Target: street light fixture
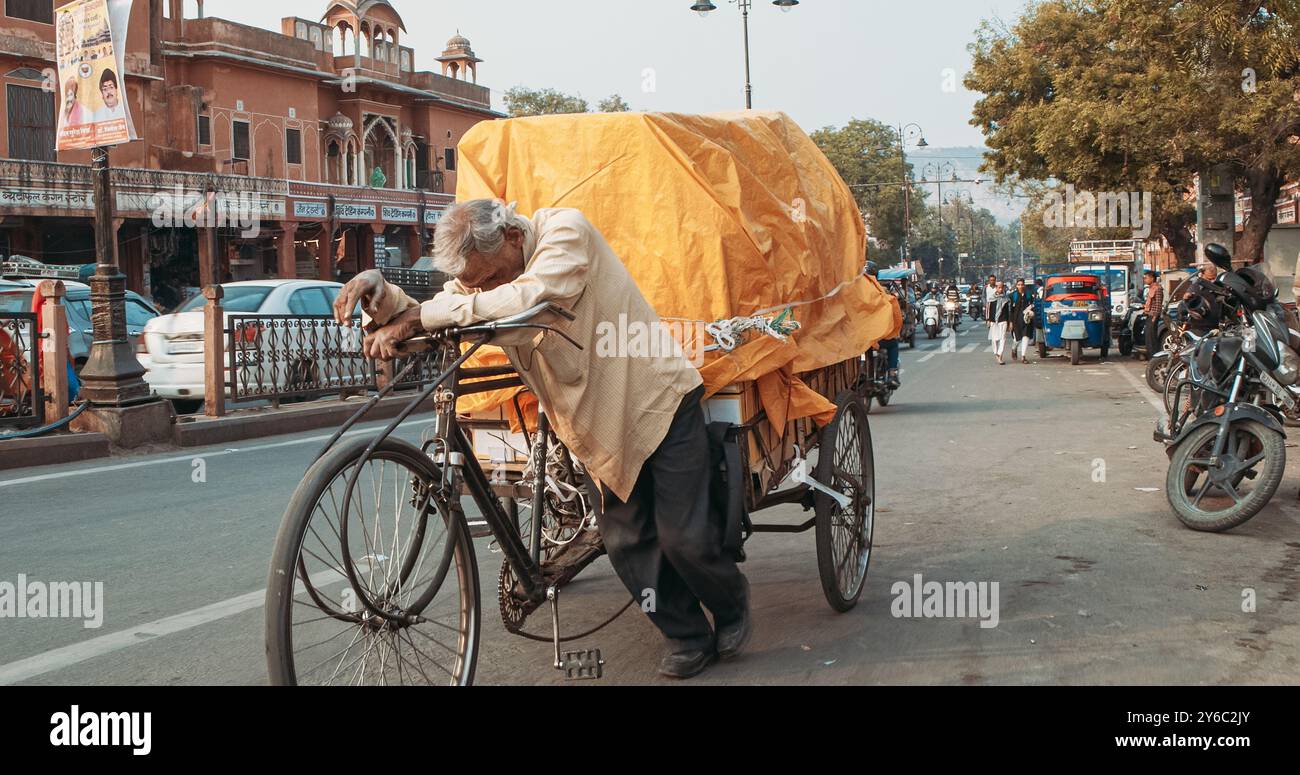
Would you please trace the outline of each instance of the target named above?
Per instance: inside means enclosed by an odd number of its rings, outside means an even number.
[[[910,253],[910,184],[906,159],[906,142],[913,137],[919,138],[916,143],[916,147],[921,148],[928,147],[922,128],[914,122],[897,128],[899,140],[900,157],[902,162],[901,169],[905,211],[904,235],[902,249],[902,260],[905,265],[909,259]]]
[[[746,109],[752,109],[752,87],[750,67],[749,38],[748,19],[750,10],[752,6],[752,0],[728,0],[738,6],[742,12],[744,37],[745,75],[745,103]],[[690,9],[698,13],[702,18],[707,17],[709,13],[717,9],[716,5],[709,0],[698,0],[692,4]],[[779,7],[781,11],[787,12],[799,4],[799,0],[773,0],[773,5]]]

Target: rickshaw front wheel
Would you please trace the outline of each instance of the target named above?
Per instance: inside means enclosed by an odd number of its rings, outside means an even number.
[[[1082,344],[1081,340],[1070,340],[1070,359],[1072,365],[1077,365],[1081,362],[1082,352]]]

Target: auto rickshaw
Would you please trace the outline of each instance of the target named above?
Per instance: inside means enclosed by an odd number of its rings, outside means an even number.
[[[1071,365],[1079,365],[1084,348],[1099,348],[1101,359],[1108,356],[1111,338],[1111,309],[1107,287],[1099,275],[1092,273],[1050,275],[1044,279],[1042,295],[1035,301],[1035,315],[1040,324],[1036,329],[1038,354],[1040,359],[1045,359],[1050,349],[1069,349]]]
[[[917,299],[914,287],[916,280],[916,272],[912,269],[886,269],[878,272],[878,280],[885,288],[899,297],[903,321],[899,341],[908,343],[909,348],[915,348],[915,333],[918,321]]]

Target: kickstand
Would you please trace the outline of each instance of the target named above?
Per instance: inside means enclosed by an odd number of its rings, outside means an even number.
[[[546,597],[550,601],[552,612],[554,667],[565,672],[566,680],[600,679],[603,675],[603,660],[599,649],[592,649],[560,652],[560,630],[558,604],[558,590],[553,586],[547,589]]]

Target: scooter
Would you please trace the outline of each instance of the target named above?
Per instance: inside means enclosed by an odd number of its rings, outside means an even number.
[[[982,292],[972,290],[967,299],[967,314],[974,320],[979,320],[983,318],[984,308]]]
[[[922,300],[922,318],[923,326],[929,339],[935,339],[942,329],[942,315],[940,298],[928,297]]]

